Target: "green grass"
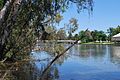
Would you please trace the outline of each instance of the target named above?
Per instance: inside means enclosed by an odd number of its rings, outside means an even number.
[[[83,44],[114,44],[114,42],[89,42],[87,43],[80,43]]]

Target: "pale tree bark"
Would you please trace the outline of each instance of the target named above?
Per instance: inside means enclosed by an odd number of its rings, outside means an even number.
[[[5,21],[5,16],[6,18],[7,14],[11,7],[9,6],[11,6],[13,2],[14,1],[10,0],[6,2],[4,6],[0,12],[0,27],[3,27],[1,26],[4,21]]]

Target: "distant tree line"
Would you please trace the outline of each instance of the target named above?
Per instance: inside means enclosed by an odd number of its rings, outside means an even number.
[[[107,36],[104,31],[99,31],[97,30],[91,31],[87,29],[88,30],[83,31],[83,30],[78,33],[80,34],[75,34],[73,37],[74,40],[78,39],[82,41],[83,42],[94,42],[98,41],[96,42],[105,41],[107,40]]]
[[[65,30],[67,29],[61,29],[57,31],[58,30],[53,29],[53,32],[55,32],[48,36],[50,37],[48,39],[65,40],[81,40],[83,42],[94,42],[109,41],[110,43],[112,36],[113,36],[119,33],[120,33],[120,26],[119,25],[115,28],[111,27],[108,29],[107,30],[106,32],[105,32],[101,30],[99,31],[100,30],[95,30],[91,31],[88,29],[80,31],[78,34],[74,34],[74,36],[72,31],[71,30],[73,29],[74,31],[76,27],[72,27],[72,29],[71,28],[70,26],[68,31]],[[48,30],[48,31],[52,31],[49,29],[53,27],[49,27]],[[54,39],[53,37],[54,35]]]
[[[84,31],[85,30],[80,31],[77,35],[76,33],[74,36],[73,35],[71,39],[76,40],[78,39],[82,41],[83,42],[94,42],[107,41],[111,41],[112,36],[116,35],[116,34],[120,33],[120,26],[119,25],[115,28],[111,27],[108,29],[107,30],[106,32],[105,32],[101,30],[100,31],[96,30],[92,31],[88,30],[88,29]]]

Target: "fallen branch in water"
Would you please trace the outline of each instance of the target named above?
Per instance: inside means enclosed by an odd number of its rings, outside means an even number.
[[[77,40],[74,42],[75,43],[71,45],[62,52],[62,53],[57,55],[48,65],[42,73],[40,80],[45,80],[43,78],[48,69],[49,69],[54,62],[58,59],[66,52],[76,44],[77,44],[79,40]]]

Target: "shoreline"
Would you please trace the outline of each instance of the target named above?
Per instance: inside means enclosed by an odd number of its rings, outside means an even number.
[[[113,45],[115,43],[113,42],[90,42],[86,43],[79,43],[82,44],[87,44],[100,45]]]

